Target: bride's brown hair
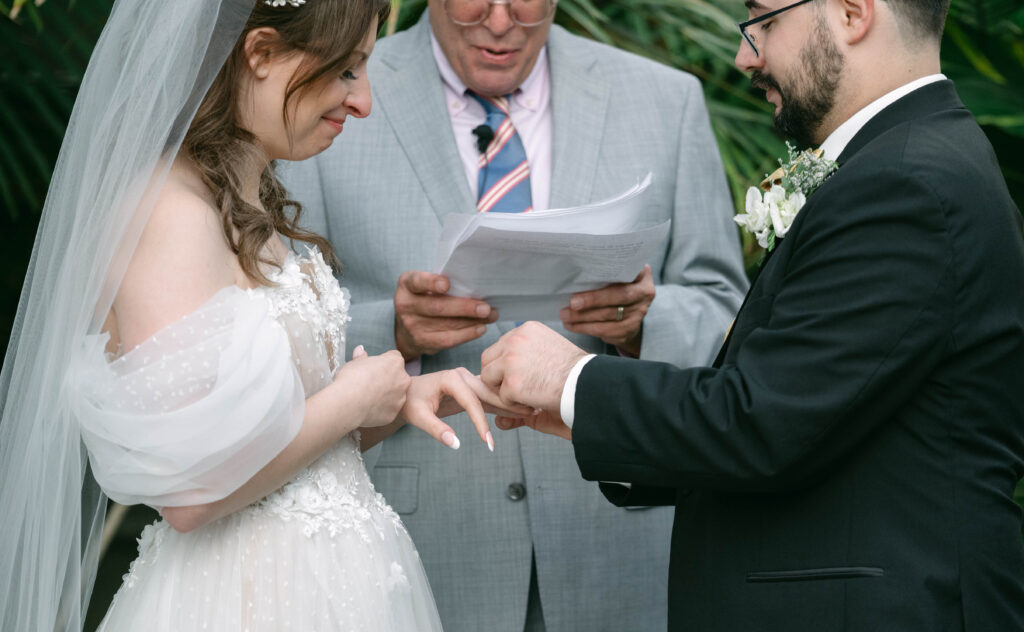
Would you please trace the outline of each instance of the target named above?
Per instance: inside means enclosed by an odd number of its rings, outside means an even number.
[[[262,247],[277,233],[291,239],[316,244],[330,263],[338,264],[332,248],[326,238],[298,227],[301,205],[290,199],[269,165],[261,174],[259,196],[263,209],[246,202],[240,193],[247,166],[262,158],[255,136],[242,127],[238,104],[243,77],[248,68],[244,47],[247,34],[254,29],[266,27],[276,30],[278,37],[266,47],[269,54],[284,54],[297,51],[307,54],[307,61],[300,65],[287,87],[284,104],[285,121],[290,101],[325,76],[341,73],[351,65],[354,54],[371,27],[385,23],[390,10],[390,0],[309,0],[301,6],[271,6],[263,0],[256,0],[255,6],[239,38],[200,105],[184,138],[183,147],[198,169],[205,183],[214,195],[226,237],[244,272],[251,278],[263,284],[272,284],[260,268]]]

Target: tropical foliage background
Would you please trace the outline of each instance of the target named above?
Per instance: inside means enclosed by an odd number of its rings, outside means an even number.
[[[90,53],[114,0],[0,0],[0,128],[0,345],[8,336],[48,182]],[[560,0],[557,21],[570,30],[691,72],[702,80],[715,133],[735,200],[741,202],[745,188],[775,167],[775,158],[784,154],[783,141],[770,128],[770,108],[731,63],[740,38],[734,23],[746,15],[742,0]],[[1018,207],[1024,207],[1024,4],[1020,0],[953,0],[943,45],[943,68],[995,147],[1005,176]],[[384,31],[391,32],[408,27],[419,17],[427,0],[393,0],[393,18]],[[751,264],[759,257],[756,244],[745,240],[746,256]],[[1023,486],[1017,492],[1024,503]]]

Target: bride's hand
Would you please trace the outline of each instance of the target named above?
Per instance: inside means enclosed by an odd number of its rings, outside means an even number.
[[[394,350],[375,356],[370,356],[360,347],[354,351],[352,360],[341,367],[334,379],[334,384],[345,383],[342,388],[359,394],[362,421],[359,425],[364,428],[387,425],[393,422],[406,402],[406,396],[410,383],[410,378],[405,369],[405,363],[400,353]]]
[[[534,413],[533,409],[526,406],[504,402],[499,395],[484,383],[479,376],[474,374],[464,367],[459,367],[452,370],[459,374],[483,406],[485,412],[512,418],[528,417]],[[450,398],[444,398],[441,403],[438,415],[442,417],[461,412],[463,409],[458,402]]]
[[[458,449],[460,442],[453,429],[439,418],[463,411],[467,412],[481,439],[493,450],[493,438],[484,410],[511,416],[525,415],[533,411],[523,407],[504,408],[498,397],[480,382],[479,378],[462,367],[418,376],[412,379],[401,415],[407,422],[423,430],[448,447]]]

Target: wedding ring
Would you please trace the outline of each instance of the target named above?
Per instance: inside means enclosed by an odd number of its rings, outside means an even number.
[[[616,321],[622,321],[624,317],[624,306],[620,305],[617,309]]]

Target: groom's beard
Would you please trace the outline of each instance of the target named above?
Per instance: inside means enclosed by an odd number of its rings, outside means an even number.
[[[816,25],[814,37],[810,39],[800,53],[801,66],[784,88],[773,76],[754,71],[751,77],[751,86],[764,90],[772,88],[778,93],[781,104],[773,118],[773,124],[783,135],[794,140],[798,146],[805,147],[817,144],[817,132],[826,117],[832,110],[836,101],[836,94],[845,60],[832,39],[831,34],[823,20]]]

